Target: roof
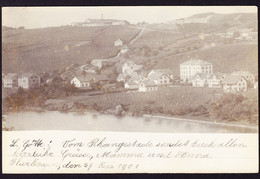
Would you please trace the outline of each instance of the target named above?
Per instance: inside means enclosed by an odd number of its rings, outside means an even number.
[[[25,73],[21,75],[18,76],[22,78],[25,77],[27,77],[28,78],[34,75],[39,76],[34,73]]]
[[[237,84],[240,80],[241,78],[245,78],[243,76],[239,75],[231,75],[233,74],[229,75],[223,80],[224,85],[225,84],[232,85]]]
[[[236,75],[245,75],[252,74],[248,71],[235,71],[231,74]]]
[[[152,80],[156,80],[161,78],[161,76],[165,75],[169,77],[170,79],[169,75],[173,74],[172,73],[169,69],[155,69],[157,70],[153,70],[148,74],[148,78]]]
[[[193,59],[186,61],[180,64],[181,65],[185,65],[196,66],[211,65],[212,65],[212,64],[206,61],[200,60],[196,60]]]
[[[87,19],[87,21],[86,19],[84,23],[91,23],[96,22],[105,23],[120,22],[128,22],[124,20],[110,19]]]
[[[199,73],[195,74],[192,78],[192,80],[196,80],[197,76],[201,77],[199,78],[204,80],[207,79],[208,79],[214,76],[210,73]]]
[[[117,39],[116,42],[122,42],[122,40],[121,39]]]
[[[84,82],[88,82],[92,79],[86,76],[80,75],[82,76],[77,76],[73,78],[77,78],[81,83]]]
[[[142,82],[139,84],[144,84],[146,87],[151,86],[158,86],[155,82],[148,80]]]
[[[227,74],[223,73],[215,73],[211,74],[209,78],[211,78],[209,79],[213,78],[215,75],[216,79],[220,79],[227,76]]]
[[[4,79],[12,79],[18,75],[15,73],[10,73],[8,74],[5,76],[4,75]]]

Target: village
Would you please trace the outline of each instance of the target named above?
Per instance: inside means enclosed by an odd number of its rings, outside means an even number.
[[[124,88],[129,91],[145,92],[154,91],[161,87],[169,87],[172,85],[190,85],[194,87],[215,88],[223,89],[223,92],[228,93],[238,93],[246,91],[251,88],[258,89],[258,83],[255,79],[254,75],[248,71],[235,71],[232,73],[214,72],[212,63],[198,59],[189,59],[179,65],[180,75],[175,77],[169,69],[153,69],[150,71],[143,71],[143,65],[136,64],[132,61],[126,61],[121,67],[121,73],[117,76],[116,83],[123,83]],[[77,88],[82,89],[93,89],[93,84],[98,84],[98,89],[107,88],[116,89],[116,84],[111,82],[116,80],[114,80],[105,75],[99,73],[104,69],[112,62],[108,59],[93,59],[90,64],[86,64],[76,68],[78,71],[75,76],[66,76],[66,79],[69,79],[70,83]],[[10,73],[2,76],[3,80],[3,87],[9,89],[21,88],[26,89],[41,87],[42,83],[50,83],[51,79],[49,79],[41,83],[40,76],[34,73],[24,73],[19,75],[15,73]],[[127,51],[127,47],[123,45],[122,41],[119,39],[115,41],[115,46],[123,46],[120,52],[125,54]]]

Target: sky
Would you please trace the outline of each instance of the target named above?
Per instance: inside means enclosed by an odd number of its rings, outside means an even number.
[[[156,6],[123,6],[89,7],[78,7],[72,6],[74,7],[4,7],[2,10],[2,26],[17,27],[23,26],[26,28],[39,28],[56,26],[67,25],[71,24],[73,22],[82,22],[89,18],[93,18],[97,19],[101,18],[101,14],[103,14],[104,19],[115,19],[126,20],[131,23],[135,23],[144,21],[150,23],[158,23],[170,21],[175,19],[188,17],[195,14],[212,12],[215,13],[227,14],[230,13],[257,13],[257,6]]]

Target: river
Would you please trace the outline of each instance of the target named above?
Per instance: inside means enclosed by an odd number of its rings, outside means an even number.
[[[86,112],[84,113],[79,113],[73,112],[63,113],[56,111],[35,112],[29,111],[22,111],[24,112],[7,113],[4,122],[3,120],[3,125],[8,128],[13,128],[13,130],[21,131],[24,130],[65,130],[88,131],[110,131],[133,132],[150,132],[173,133],[228,133],[257,132],[257,127],[253,128],[228,126],[207,124],[188,121],[176,120],[167,118],[141,117],[132,117],[128,116],[124,117],[118,117],[113,115],[107,114],[98,114]]]

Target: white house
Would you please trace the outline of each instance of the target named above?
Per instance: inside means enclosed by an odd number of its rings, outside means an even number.
[[[34,88],[39,87],[40,85],[40,77],[34,73],[27,73],[20,75],[18,78],[18,86],[25,89]]]
[[[138,83],[137,83],[133,81],[127,81],[126,83],[125,81],[124,88],[129,89],[138,89],[139,87]]]
[[[231,74],[233,75],[238,75],[242,76],[249,82],[253,84],[255,82],[255,78],[253,74],[248,71],[236,71]]]
[[[4,75],[3,82],[4,88],[11,88],[18,87],[18,75],[15,73],[11,73],[7,74],[5,77]]]
[[[147,80],[148,81],[144,81],[139,84],[139,91],[141,92],[154,91],[158,90],[158,86],[155,82]]]
[[[152,70],[147,76],[148,80],[152,81],[156,84],[158,85],[162,85],[171,84],[173,81],[173,73],[168,69],[154,69],[156,70]]]
[[[71,84],[74,84],[75,87],[80,88],[91,88],[91,78],[90,78],[83,76],[76,76],[78,77],[74,77],[71,81]]]
[[[122,46],[123,44],[122,40],[118,39],[114,42],[114,46],[118,47],[116,46]]]
[[[223,88],[224,92],[231,93],[235,93],[245,91],[247,91],[247,81],[243,76],[239,75],[228,75],[223,81]]]
[[[121,49],[120,51],[123,55],[123,53],[127,53],[129,49],[125,44]]]
[[[211,74],[208,80],[208,87],[213,88],[220,88],[222,87],[222,83],[225,78],[227,75],[228,74],[220,73],[213,73],[215,74]]]
[[[126,75],[130,75],[135,71],[142,69],[143,65],[136,65],[134,62],[130,61],[129,62],[125,62],[122,66],[122,71],[123,75],[128,76]]]
[[[209,77],[210,79],[211,74],[209,73],[198,73],[191,79],[192,85],[192,86],[197,87],[207,87],[209,86],[208,81]]]
[[[94,59],[91,61],[91,65],[92,65],[98,68],[99,69],[103,68],[102,67],[107,65],[108,64],[107,60],[103,59]]]
[[[180,64],[180,79],[185,82],[191,82],[191,80],[195,74],[200,73],[213,73],[213,67],[211,63],[201,60],[195,60],[191,59],[193,60],[186,61]]]

